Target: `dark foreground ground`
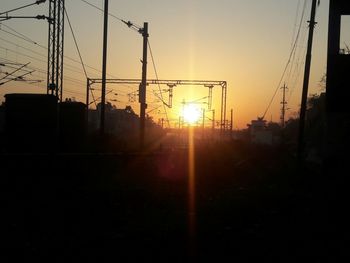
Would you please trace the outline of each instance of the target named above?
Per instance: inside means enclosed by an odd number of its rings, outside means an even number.
[[[332,213],[332,202],[325,172],[319,167],[298,167],[292,157],[277,149],[255,148],[239,145],[209,145],[196,148],[196,213],[188,214],[188,153],[186,149],[140,154],[1,155],[1,195],[6,204],[1,214],[6,252],[1,255],[5,260],[17,259],[21,262],[27,262],[31,259],[42,262],[145,262],[150,259],[154,262],[228,262],[233,259],[246,260],[253,258],[265,262],[267,258],[274,258],[281,262],[335,262],[347,253],[346,232],[335,223],[338,219]],[[189,215],[195,218],[195,234],[189,238]]]

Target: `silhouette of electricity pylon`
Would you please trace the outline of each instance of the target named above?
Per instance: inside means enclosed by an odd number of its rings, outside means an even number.
[[[49,0],[49,21],[48,44],[48,54],[47,77],[47,94],[55,95],[60,102],[62,100],[63,84],[63,70],[64,36],[64,18],[65,0]]]

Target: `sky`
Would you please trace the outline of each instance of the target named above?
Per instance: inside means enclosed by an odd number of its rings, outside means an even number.
[[[243,129],[251,120],[263,115],[277,89],[278,90],[265,116],[265,120],[279,122],[282,95],[280,87],[285,83],[288,88],[288,106],[287,117],[296,116],[300,104],[308,26],[307,22],[310,18],[311,0],[124,0],[109,0],[109,12],[115,16],[142,26],[144,22],[149,22],[149,41],[157,74],[159,79],[206,80],[227,81],[227,117],[232,109],[234,113],[234,129]],[[0,100],[4,100],[3,95],[7,93],[33,92],[40,93],[46,92],[47,22],[39,20],[25,19],[10,19],[2,23],[0,33],[0,62],[10,61],[28,64],[38,70],[25,78],[35,80],[43,80],[39,83],[29,83],[14,81],[0,86]],[[103,19],[103,13],[80,0],[66,0],[66,9],[84,62],[87,66],[88,78],[101,78]],[[107,70],[109,78],[141,78],[142,36],[113,17],[109,17]],[[327,38],[329,0],[322,0],[317,12],[312,59],[309,94],[318,94],[323,91],[319,83],[326,70]],[[79,101],[85,102],[86,90],[86,80],[81,64],[76,62],[79,58],[68,23],[65,22],[65,38],[64,97],[73,97]],[[207,99],[200,99],[208,95],[208,88],[200,86],[178,86],[174,88],[173,108],[166,110],[172,126],[178,118],[183,101],[198,101],[198,107],[206,108],[208,125],[211,113],[207,108]],[[137,102],[131,102],[128,94],[136,91],[138,87],[130,85],[107,85],[107,100],[120,109],[130,104],[138,114],[139,108]],[[158,91],[158,86],[149,86],[147,91],[148,111],[155,121],[165,117],[164,109],[153,93]],[[13,15],[29,15],[48,14],[48,2],[11,13]],[[34,0],[2,0],[0,8],[1,12],[35,2]],[[297,35],[300,21],[302,21],[296,48],[284,78],[280,81]],[[213,109],[220,113],[220,87],[213,87]],[[149,52],[148,61],[148,78],[157,78]],[[104,0],[85,0],[103,9]],[[100,96],[97,85],[94,90],[96,99]],[[163,93],[164,101],[168,101],[168,93]],[[0,66],[2,72],[10,70]]]

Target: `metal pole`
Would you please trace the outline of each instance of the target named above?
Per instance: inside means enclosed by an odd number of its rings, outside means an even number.
[[[108,23],[108,0],[105,0],[104,9],[104,22],[103,43],[103,52],[102,73],[102,90],[101,101],[101,105],[100,134],[104,136],[105,130],[105,105],[106,85],[106,73],[107,53],[107,43]]]
[[[147,58],[148,36],[148,24],[146,21],[142,30],[143,42],[143,49],[142,70],[142,79],[139,92],[140,112],[140,149],[144,149],[145,133],[145,115],[147,106],[146,101],[146,96],[147,74]]]
[[[313,0],[312,3],[311,13],[311,17],[309,23],[309,30],[308,43],[306,59],[305,64],[304,78],[301,104],[300,115],[299,126],[298,149],[297,156],[298,154],[298,160],[302,161],[302,157],[304,150],[305,145],[304,138],[305,121],[306,113],[307,100],[309,81],[310,76],[311,58],[313,39],[314,27],[316,23],[315,20],[316,8],[316,4],[317,0]]]
[[[60,86],[60,80],[59,76],[60,64],[59,57],[60,59],[60,32],[61,28],[60,27],[61,17],[61,13],[60,11],[62,7],[61,6],[61,0],[57,1],[57,12],[56,17],[57,27],[56,29],[57,33],[56,37],[57,41],[57,46],[55,52],[56,59],[55,64],[56,62],[55,69],[55,75],[56,85],[55,94],[57,98],[59,98],[58,102],[62,98],[58,96],[60,96],[60,90],[59,92]]]
[[[47,94],[50,94],[51,92],[51,77],[50,73],[51,65],[51,46],[52,30],[53,24],[52,26],[53,21],[50,19],[54,19],[54,15],[52,13],[52,7],[53,3],[52,0],[50,0],[49,7],[49,14],[50,20],[48,23],[48,54],[47,73]]]
[[[55,67],[56,59],[55,55],[56,45],[56,27],[57,23],[56,10],[56,1],[51,1],[53,4],[53,16],[54,16],[52,21],[53,25],[52,30],[52,46],[51,46],[48,48],[52,48],[51,52],[51,84],[50,82],[51,88],[51,94],[53,95],[56,90],[56,87],[57,81],[55,78]]]
[[[59,42],[60,46],[60,52],[59,56],[60,64],[60,70],[59,72],[60,76],[59,80],[60,86],[60,101],[62,101],[63,97],[63,81],[64,57],[64,28],[65,14],[64,9],[65,11],[65,0],[63,0],[61,1],[62,5],[60,10],[61,14],[60,28],[61,32],[60,31],[61,38],[61,42]]]
[[[231,114],[230,118],[231,116],[230,129],[230,138],[232,139],[233,125],[233,109],[231,109]]]
[[[224,121],[226,121],[226,108],[227,94],[227,84],[225,81],[224,86],[224,101],[222,102],[224,105]]]
[[[284,85],[282,88],[283,90],[283,96],[281,104],[282,104],[281,119],[281,127],[284,128],[285,126],[285,120],[286,104],[287,104],[285,96],[286,90],[287,88],[285,84]]]
[[[220,127],[220,132],[222,137],[223,133],[223,132],[225,124],[225,122],[224,124],[225,120],[223,116],[224,115],[223,111],[224,113],[224,107],[223,103],[224,99],[224,87],[222,86],[221,102],[221,112]]]

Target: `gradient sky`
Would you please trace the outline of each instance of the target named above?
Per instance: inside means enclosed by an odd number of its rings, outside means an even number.
[[[301,16],[304,0],[131,0],[110,0],[110,13],[140,25],[144,22],[149,22],[150,44],[153,52],[159,79],[170,79],[226,80],[228,84],[227,113],[233,107],[235,115],[235,128],[245,128],[247,123],[264,113],[277,87],[288,59]],[[142,37],[136,32],[131,30],[118,20],[110,17],[109,26],[108,73],[115,77],[124,78],[141,78]],[[66,8],[77,39],[84,63],[99,70],[101,67],[103,14],[80,0],[66,0]],[[26,92],[46,92],[46,50],[36,45],[15,37],[2,30],[10,31],[2,25],[0,33],[0,62],[6,59],[23,63],[31,62],[31,66],[41,69],[28,78],[45,80],[41,83],[30,85],[23,83],[13,82],[0,87],[0,97],[7,93]],[[329,1],[322,0],[317,12],[317,24],[315,33],[309,94],[321,93],[319,82],[326,70],[328,11]],[[287,71],[287,76],[283,81],[289,86],[288,103],[288,116],[295,115],[299,106],[304,66],[303,67],[307,36],[307,21],[310,16],[311,0],[306,0],[307,3],[294,62],[294,68]],[[80,64],[65,59],[64,97],[74,97],[80,101],[85,101],[86,80]],[[47,47],[47,23],[43,21],[13,19],[2,23],[42,45]],[[178,86],[174,91],[174,109],[167,109],[171,119],[176,119],[183,99],[187,101],[195,100],[207,96],[207,88]],[[124,108],[128,101],[127,93],[138,88],[131,86],[113,86],[107,85],[107,89],[115,89],[107,99],[118,101],[111,101],[119,108]],[[72,59],[79,60],[68,24],[66,22],[65,43],[65,55]],[[266,116],[267,120],[279,121],[281,93],[279,90]],[[48,3],[12,13],[12,15],[28,15],[47,14]],[[0,12],[31,3],[35,0],[1,0]],[[220,92],[219,88],[214,88],[214,105],[218,113]],[[162,107],[152,112],[156,121],[164,116]],[[149,55],[148,78],[155,78],[152,62]],[[89,77],[101,78],[101,73],[87,67]],[[148,96],[150,110],[157,107],[154,96]],[[103,8],[103,0],[87,0],[91,3]],[[148,94],[152,93],[151,89],[157,90],[157,86],[150,86]],[[138,112],[138,105],[134,103],[133,108]]]

